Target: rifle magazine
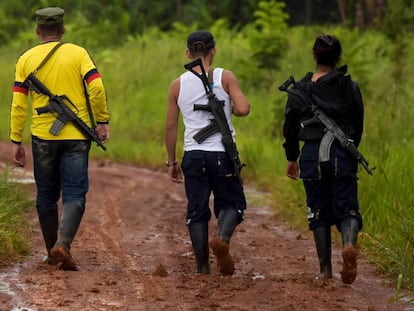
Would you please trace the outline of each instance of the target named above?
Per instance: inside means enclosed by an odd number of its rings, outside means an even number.
[[[49,132],[55,136],[59,135],[59,134],[61,130],[65,124],[65,122],[64,122],[58,118],[57,118],[51,127],[49,131]]]
[[[326,162],[330,160],[330,152],[332,144],[335,139],[335,137],[333,133],[329,131],[327,132],[326,132],[322,139],[320,143],[319,150],[319,161],[322,162]]]
[[[206,139],[212,135],[218,132],[219,132],[219,127],[218,127],[216,122],[214,121],[208,125],[195,134],[193,137],[196,141],[196,142],[200,144],[201,143]]]

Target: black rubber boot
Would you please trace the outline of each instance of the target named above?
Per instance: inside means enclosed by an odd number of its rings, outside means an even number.
[[[80,204],[76,203],[67,203],[62,205],[62,216],[60,226],[60,237],[51,250],[50,255],[53,261],[57,263],[62,263],[60,268],[64,270],[77,271],[78,269],[75,261],[72,257],[70,252],[70,248],[73,240],[79,227],[84,211],[84,206]]]
[[[230,243],[230,240],[233,234],[235,229],[239,222],[239,214],[236,209],[230,208],[226,209],[224,209],[219,212],[218,219],[218,235],[220,239],[221,239],[228,244]]]
[[[197,272],[200,274],[210,274],[209,255],[209,246],[208,241],[209,237],[208,232],[208,223],[191,223],[189,226],[189,231],[196,260],[197,268]]]
[[[342,222],[341,227],[342,241],[344,246],[346,246],[350,245],[354,247],[356,247],[358,234],[359,230],[359,225],[358,221],[354,218],[347,218]]]
[[[60,227],[60,234],[59,243],[65,245],[69,250],[73,240],[79,227],[84,211],[84,206],[80,204],[76,203],[67,203],[62,205],[62,215]]]
[[[331,252],[331,227],[319,227],[313,230],[313,231],[316,248],[319,261],[320,269],[319,279],[328,279],[332,278]]]
[[[234,271],[235,271],[234,262],[230,254],[230,250],[229,246],[230,240],[233,234],[236,227],[239,223],[239,214],[236,209],[228,208],[220,211],[218,217],[218,238],[213,239],[210,243],[210,245],[217,260],[217,265],[220,269],[220,273],[224,276],[233,275]]]
[[[341,226],[341,230],[343,246],[342,256],[343,260],[343,267],[341,273],[340,271],[342,280],[345,284],[352,284],[356,278],[357,274],[357,260],[358,252],[356,248],[357,238],[359,230],[359,225],[358,221],[354,218],[347,218],[342,222]]]
[[[37,211],[40,225],[48,255],[47,261],[50,256],[50,250],[55,244],[57,240],[59,222],[58,217],[58,212],[57,208],[55,209],[51,209],[47,210],[41,209],[37,206],[36,207]]]

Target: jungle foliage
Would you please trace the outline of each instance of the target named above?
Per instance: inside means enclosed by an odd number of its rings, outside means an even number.
[[[277,91],[278,85],[291,75],[300,78],[314,67],[311,51],[314,38],[321,33],[332,33],[341,39],[344,51],[342,59],[361,88],[364,98],[366,113],[365,130],[360,150],[377,169],[372,177],[360,172],[360,203],[365,223],[360,241],[364,252],[387,274],[394,279],[401,275],[402,284],[408,288],[414,288],[414,245],[412,234],[414,227],[412,181],[414,166],[411,160],[414,155],[414,129],[411,125],[414,115],[411,103],[414,99],[414,66],[413,21],[414,8],[411,0],[394,0],[386,5],[380,0],[325,1],[313,0],[307,9],[313,12],[313,6],[328,4],[332,5],[332,15],[337,10],[336,17],[324,21],[310,19],[299,25],[293,21],[291,3],[279,1],[244,1],[210,0],[208,5],[201,1],[165,1],[155,6],[144,0],[105,1],[59,0],[52,3],[66,8],[66,32],[64,39],[84,46],[90,50],[104,78],[109,100],[112,138],[106,154],[94,147],[92,156],[164,169],[165,153],[163,142],[167,90],[170,82],[183,71],[185,40],[189,32],[200,28],[209,29],[215,36],[218,52],[215,65],[233,69],[253,107],[251,113],[246,119],[236,119],[237,140],[242,160],[249,165],[242,171],[246,182],[271,193],[274,198],[274,207],[278,214],[294,226],[306,226],[303,187],[299,182],[292,182],[285,177],[285,162],[281,133],[285,95]],[[38,41],[33,32],[33,13],[38,7],[49,5],[48,1],[28,1],[0,2],[1,67],[0,86],[3,102],[0,106],[0,139],[8,140],[8,119],[14,63],[19,54]],[[361,25],[354,16],[358,4],[367,7],[378,4],[381,10]],[[345,4],[340,10],[332,2]]]

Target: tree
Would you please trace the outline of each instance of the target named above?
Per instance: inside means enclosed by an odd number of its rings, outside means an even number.
[[[369,26],[375,26],[379,20],[386,7],[385,0],[350,0],[352,1],[344,0],[337,0],[338,6],[339,14],[341,18],[341,22],[344,27],[355,27],[361,29],[363,29]]]

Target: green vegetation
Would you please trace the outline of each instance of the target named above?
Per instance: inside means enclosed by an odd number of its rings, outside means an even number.
[[[237,141],[242,161],[248,164],[242,173],[247,183],[272,194],[275,212],[293,226],[307,227],[302,183],[293,181],[284,176],[286,162],[282,145],[281,131],[286,94],[278,91],[278,86],[291,74],[298,79],[314,68],[311,49],[315,37],[321,33],[333,33],[341,39],[344,49],[343,64],[348,64],[349,72],[360,85],[364,98],[366,113],[365,130],[360,150],[376,169],[373,177],[360,170],[360,203],[365,223],[360,241],[363,251],[387,274],[406,288],[414,289],[414,241],[412,233],[414,229],[414,196],[411,191],[414,186],[411,176],[414,170],[411,158],[414,154],[414,129],[411,125],[414,115],[414,110],[410,105],[413,100],[414,49],[413,36],[400,23],[392,35],[386,31],[348,29],[334,26],[287,27],[285,16],[279,12],[284,6],[263,4],[255,16],[255,22],[238,29],[232,28],[225,19],[216,20],[208,29],[215,35],[218,51],[214,65],[231,69],[239,77],[240,83],[251,103],[251,113],[248,117],[236,119]],[[168,87],[171,81],[184,71],[183,65],[188,61],[184,53],[186,35],[199,27],[174,24],[168,32],[149,27],[143,33],[124,37],[117,47],[99,46],[96,35],[105,33],[81,27],[69,22],[64,40],[82,44],[89,49],[103,76],[107,90],[111,115],[111,139],[106,152],[94,147],[91,156],[165,170],[166,153],[163,142]],[[20,53],[36,42],[32,35],[20,34],[21,40],[1,49],[0,93],[4,102],[0,107],[0,140],[8,140],[9,108],[15,61]],[[398,15],[388,17],[387,23],[395,25],[392,20],[398,20]],[[403,7],[398,0],[391,12],[398,12],[398,6]],[[267,9],[275,10],[271,16],[266,14]],[[25,142],[29,142],[28,130]]]
[[[6,175],[0,176],[0,267],[14,261],[21,259],[23,254],[24,255],[28,254],[29,250],[28,238],[30,232],[30,228],[24,216],[25,211],[32,205],[32,202],[28,199],[26,194],[15,184],[5,181],[7,180]]]

